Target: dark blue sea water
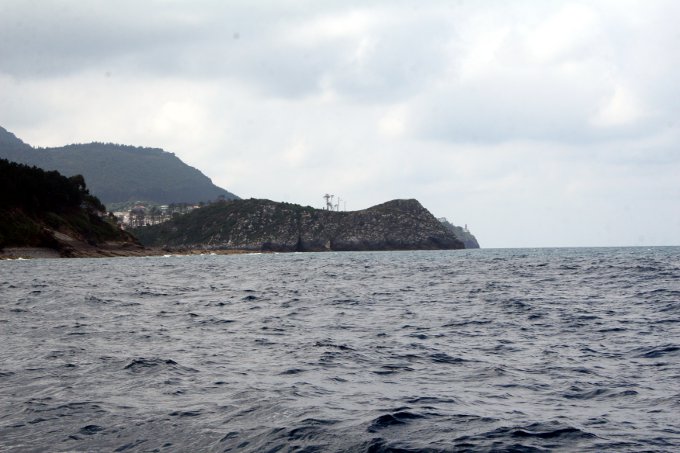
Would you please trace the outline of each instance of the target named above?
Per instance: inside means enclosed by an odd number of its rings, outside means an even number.
[[[472,250],[468,251],[289,254],[17,261],[0,262],[0,451],[256,451],[617,451],[680,451],[680,248],[611,248],[599,249]]]

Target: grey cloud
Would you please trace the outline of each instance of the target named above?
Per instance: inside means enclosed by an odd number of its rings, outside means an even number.
[[[591,41],[554,61],[541,62],[527,59],[526,51],[516,34],[511,33],[499,50],[500,54],[497,63],[472,79],[454,76],[425,91],[410,105],[414,137],[458,143],[473,142],[496,143],[515,140],[536,140],[567,144],[636,139],[663,133],[677,124],[676,118],[680,115],[680,86],[675,82],[680,76],[680,37],[673,22],[661,14],[660,9],[649,15],[654,21],[654,29],[607,15],[601,10],[603,31],[597,35],[597,41]],[[611,109],[629,110],[631,118],[607,121],[603,117],[608,104],[616,104],[617,90],[623,90],[622,101],[632,105],[616,105]],[[680,10],[675,3],[670,10]]]
[[[239,29],[239,39],[231,42],[214,33],[212,42],[196,43],[201,49],[190,56],[205,75],[237,77],[248,82],[269,95],[292,98],[318,94],[325,90],[355,101],[381,102],[407,97],[423,89],[431,78],[443,70],[447,64],[444,48],[450,36],[451,26],[446,19],[428,17],[419,23],[400,16],[395,20],[379,20],[365,33],[342,35],[322,39],[312,36],[307,40],[292,39],[297,33],[330,16],[322,11],[302,13],[298,11],[282,18],[271,12],[262,16],[258,24],[250,23]],[[380,17],[380,12],[373,9],[356,10]],[[338,8],[339,14],[354,10],[350,8]],[[364,59],[356,56],[364,50]]]
[[[445,64],[440,47],[445,42],[448,24],[441,20],[415,23],[407,18],[372,29],[368,36],[354,36],[307,42],[293,42],[289,38],[303,27],[333,12],[353,10],[351,6],[328,4],[288,3],[263,5],[244,3],[193,3],[189,6],[171,2],[32,2],[8,1],[0,5],[0,72],[17,77],[48,77],[87,71],[143,72],[163,76],[211,78],[218,77],[237,77],[270,94],[291,98],[320,92],[324,83],[338,93],[359,100],[385,99],[410,93],[418,89]],[[353,61],[353,55],[365,37],[373,41],[374,47],[364,62]],[[396,6],[385,10],[394,12]]]
[[[138,54],[151,50],[180,44],[201,32],[198,27],[167,10],[138,6],[130,2],[118,2],[114,4],[107,2],[26,2],[8,1],[0,4],[0,72],[16,76],[46,77],[77,72],[99,66],[117,58]]]
[[[366,39],[371,48],[363,62],[357,62],[346,58],[344,63],[335,68],[332,74],[333,87],[340,93],[353,99],[371,101],[396,101],[407,98],[427,89],[436,77],[444,71],[449,63],[446,46],[455,31],[449,20],[440,18],[420,23],[395,23]]]
[[[454,82],[445,89],[432,91],[415,103],[413,113],[415,134],[422,138],[458,142],[501,142],[511,140],[542,140],[566,143],[581,143],[587,141],[639,136],[653,126],[650,119],[629,125],[596,128],[591,121],[612,94],[612,89],[604,84],[590,83],[586,80],[572,80],[559,76],[551,77],[543,73],[524,76],[504,76],[471,82]]]

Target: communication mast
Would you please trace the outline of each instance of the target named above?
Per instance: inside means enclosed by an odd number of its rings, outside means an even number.
[[[332,194],[327,193],[321,198],[324,198],[326,203],[323,209],[330,211],[338,211],[339,213],[341,207],[341,203],[343,203],[344,207],[343,211],[346,211],[346,201],[337,196],[337,202],[334,204],[333,200],[336,196]]]
[[[332,200],[333,202],[334,195],[330,194],[326,194],[322,197],[326,200],[326,205],[325,209],[328,210],[333,210],[333,205]]]

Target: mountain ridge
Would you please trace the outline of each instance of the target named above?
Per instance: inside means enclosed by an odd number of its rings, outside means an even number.
[[[97,142],[82,144],[72,144],[59,147],[37,148],[27,144],[5,129],[0,126],[0,157],[16,162],[39,167],[48,170],[55,170],[67,176],[80,174],[87,180],[90,191],[106,204],[141,200],[164,204],[179,202],[193,203],[214,200],[222,197],[226,199],[238,199],[236,195],[213,184],[211,179],[197,169],[186,164],[173,153],[161,149]]]

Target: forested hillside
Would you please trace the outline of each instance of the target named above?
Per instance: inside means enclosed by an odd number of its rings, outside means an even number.
[[[61,235],[87,242],[92,245],[108,241],[121,241],[136,242],[131,236],[118,228],[113,219],[109,219],[104,215],[105,207],[97,198],[89,193],[83,177],[79,175],[68,178],[55,171],[45,171],[41,169],[0,159],[0,247],[19,246],[47,247],[57,249],[63,247],[57,236]]]

